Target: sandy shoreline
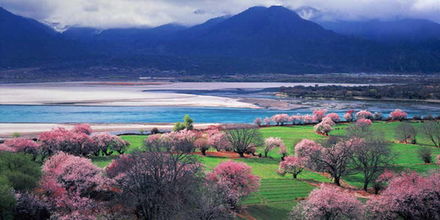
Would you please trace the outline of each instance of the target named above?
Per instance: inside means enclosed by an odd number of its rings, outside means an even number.
[[[134,82],[64,82],[0,84],[0,104],[5,105],[78,105],[101,106],[168,106],[191,107],[221,107],[244,108],[260,108],[258,102],[266,100],[249,100],[232,97],[226,97],[206,95],[201,95],[181,93],[175,92],[189,90],[195,91],[202,90],[245,90],[249,91],[270,88],[278,88],[282,86],[292,86],[301,85],[305,86],[322,85],[335,85],[358,86],[362,84],[296,83],[256,82],[253,83],[245,82]],[[269,103],[272,104],[281,105],[280,109],[296,108],[300,106],[283,106],[279,103]]]
[[[0,123],[0,137],[11,137],[14,133],[18,133],[24,136],[35,136],[40,133],[46,131],[59,127],[63,127],[68,129],[72,128],[75,124],[59,123]],[[130,132],[149,131],[153,128],[157,128],[160,130],[170,130],[174,127],[174,123],[92,123],[90,124],[94,132]],[[205,128],[211,125],[219,125],[215,123],[198,123],[193,125],[199,129]]]
[[[102,106],[189,106],[212,107],[258,108],[250,103],[241,102],[236,99],[223,97],[186,94],[159,92],[142,92],[142,89],[131,88],[93,87],[49,87],[26,87],[0,86],[0,104],[7,105],[79,105]]]

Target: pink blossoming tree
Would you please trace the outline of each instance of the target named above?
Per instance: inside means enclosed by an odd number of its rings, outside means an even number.
[[[302,116],[304,123],[309,124],[313,122],[313,120],[314,120],[312,115],[306,114],[308,115],[304,115],[303,118]]]
[[[313,120],[318,122],[322,122],[321,121],[325,116],[325,115],[327,112],[327,110],[325,109],[317,109],[313,111]]]
[[[213,171],[207,174],[207,180],[212,183],[219,185],[219,187],[223,188],[227,193],[228,200],[232,207],[237,207],[241,198],[249,195],[249,194],[258,190],[260,183],[259,177],[252,174],[251,167],[244,163],[231,161],[227,161],[221,163],[215,167]]]
[[[95,215],[95,214],[99,213],[99,201],[95,199],[98,193],[104,189],[105,183],[108,182],[102,174],[102,170],[94,165],[90,159],[74,156],[61,152],[48,159],[43,166],[43,175],[41,181],[41,190],[46,197],[46,201],[50,204],[56,216],[68,216],[73,213],[77,212],[85,216]]]
[[[340,118],[338,114],[336,113],[330,113],[325,116],[328,117],[334,122],[339,122],[340,120]]]
[[[344,115],[344,119],[349,122],[353,121],[354,119],[354,115],[353,117],[354,110],[348,110]]]
[[[304,167],[304,163],[303,158],[298,157],[294,156],[286,156],[283,161],[280,162],[278,172],[279,173],[282,175],[288,174],[292,174],[293,178],[296,179],[299,174],[303,171]]]
[[[294,208],[290,214],[290,219],[295,220],[303,219],[307,220],[324,219],[359,219],[363,214],[363,206],[361,202],[355,197],[351,194],[337,187],[329,185],[322,184],[319,189],[316,189],[311,192],[307,200],[303,201]]]
[[[279,153],[281,156],[281,157],[282,162],[287,155],[288,155],[287,149],[285,145],[281,145],[283,146],[280,146]]]
[[[265,125],[268,125],[266,126],[270,125],[272,120],[270,120],[272,119],[267,117],[263,119]]]
[[[315,132],[319,134],[325,135],[327,136],[333,129],[332,125],[326,121],[321,121],[321,122],[315,125],[314,128]],[[330,120],[331,122],[331,119]]]
[[[129,146],[129,143],[121,138],[115,135],[113,135],[106,133],[98,133],[100,134],[93,135],[92,138],[94,142],[95,147],[93,153],[97,156],[101,153],[106,156],[108,156],[114,153],[114,151],[118,152],[119,154],[123,154],[128,146]]]
[[[311,140],[305,139],[303,139],[295,145],[295,156],[301,158],[304,165],[309,168],[312,169],[316,169],[315,164],[311,159],[319,155],[322,148],[322,146],[315,142]]]
[[[78,155],[87,156],[91,154],[95,151],[96,147],[94,142],[90,136],[85,133],[81,132],[75,132],[67,130],[63,128],[58,128],[50,131],[41,133],[38,138],[41,143],[41,147],[40,147],[43,158],[50,156],[60,151],[68,153],[74,155]]]
[[[209,130],[207,131],[208,137],[208,144],[214,148],[218,151],[231,151],[232,149],[230,142],[229,142],[225,132],[217,129],[212,129],[214,130]]]
[[[370,120],[374,118],[374,117],[373,113],[370,112],[366,110],[362,110],[356,113],[356,119],[370,119]]]
[[[372,123],[373,122],[369,119],[361,118],[356,121],[356,126],[363,128],[369,127]]]
[[[199,149],[200,151],[203,155],[206,155],[206,151],[209,150],[210,146],[208,138],[208,134],[204,133],[198,134],[195,140],[194,143],[195,148]]]
[[[267,157],[269,152],[273,149],[276,148],[282,148],[280,147],[285,146],[283,141],[279,138],[273,137],[268,137],[270,138],[266,138],[265,141],[264,146],[265,144],[264,153],[264,157]]]
[[[93,131],[90,125],[88,124],[79,124],[75,125],[72,129],[72,132],[79,133],[83,133],[87,135],[93,134],[92,133]]]
[[[4,143],[5,146],[12,148],[14,152],[21,152],[29,154],[33,155],[32,156],[33,160],[35,160],[38,154],[39,149],[40,145],[37,143],[35,141],[23,138],[14,138],[10,139],[7,139]]]
[[[382,192],[380,196],[375,197],[367,202],[369,217],[376,219],[440,219],[440,173],[438,172],[432,174],[426,177],[421,176],[414,172],[409,173],[405,173],[399,176],[394,177],[389,183],[387,188]]]
[[[271,117],[272,121],[274,121],[277,125],[281,125],[282,126],[289,121],[289,117],[290,118],[288,114],[278,114]]]
[[[401,121],[407,118],[408,114],[405,112],[399,109],[395,109],[394,111],[390,113],[390,118],[393,120],[397,120]]]
[[[0,144],[0,151],[11,152],[15,152],[15,149],[4,144]]]
[[[254,122],[257,126],[261,126],[263,122],[264,121],[260,118],[256,118],[254,121]]]

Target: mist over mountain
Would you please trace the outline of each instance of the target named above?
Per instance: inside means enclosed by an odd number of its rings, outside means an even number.
[[[0,64],[2,68],[22,67],[51,66],[55,65],[59,68],[85,67],[98,65],[105,66],[132,66],[142,68],[155,68],[161,70],[176,70],[190,74],[257,73],[315,73],[338,72],[440,72],[439,27],[437,23],[424,20],[409,20],[389,22],[377,21],[354,22],[340,21],[324,22],[319,11],[312,8],[302,8],[298,13],[280,6],[252,7],[236,15],[214,18],[201,24],[190,27],[172,24],[155,27],[123,28],[101,30],[84,27],[72,27],[62,33],[58,33],[49,27],[34,20],[21,17],[0,8]],[[388,41],[405,42],[405,46],[386,43]]]
[[[366,39],[382,42],[394,43],[409,42],[413,43],[430,40],[440,40],[440,24],[426,19],[400,18],[384,20],[377,19],[357,20],[343,20],[333,19],[334,16],[326,14],[326,13],[311,7],[301,7],[294,10],[301,16],[301,17],[319,24],[326,29],[331,30],[337,33],[350,36],[360,37]]]

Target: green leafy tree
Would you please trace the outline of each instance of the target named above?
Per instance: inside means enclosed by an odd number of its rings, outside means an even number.
[[[184,127],[188,130],[192,130],[193,128],[193,120],[189,115],[185,115],[184,117],[184,121],[183,123]]]
[[[30,190],[36,187],[40,178],[41,174],[40,165],[32,160],[31,156],[26,154],[22,153],[0,152],[0,177],[5,178],[10,184],[13,189],[17,191],[25,191]]]
[[[173,131],[177,131],[175,132],[180,131],[185,129],[185,128],[184,124],[181,122],[177,122],[174,126]]]

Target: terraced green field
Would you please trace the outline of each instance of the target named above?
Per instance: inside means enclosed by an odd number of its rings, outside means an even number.
[[[240,159],[236,159],[236,161],[244,162],[251,166],[254,174],[261,178],[261,185],[259,191],[251,195],[243,201],[243,205],[247,207],[247,211],[254,217],[258,219],[286,219],[289,211],[298,201],[298,199],[306,197],[314,187],[309,182],[330,182],[329,179],[317,173],[309,171],[305,171],[299,175],[298,179],[294,180],[291,176],[281,176],[276,173],[280,159],[280,156],[276,149],[269,153],[269,158]],[[394,170],[404,170],[408,169],[423,173],[433,169],[438,169],[440,166],[433,164],[424,164],[422,160],[417,157],[417,149],[422,146],[431,146],[433,151],[434,156],[440,154],[440,148],[434,148],[427,138],[420,134],[418,134],[417,140],[419,144],[415,145],[406,144],[392,143],[392,149],[396,156],[394,163]],[[293,154],[293,149],[294,145],[303,139],[320,140],[326,138],[313,132],[313,126],[292,126],[290,127],[275,127],[261,128],[261,132],[265,138],[270,137],[280,137],[285,143],[288,148],[289,154]],[[385,123],[387,122],[377,122],[372,125],[373,129],[382,133],[388,141],[392,142],[396,139],[394,131],[399,122]],[[145,136],[128,135],[121,137],[130,142],[128,153],[140,150]],[[223,161],[229,160],[225,158],[206,157],[200,156],[198,157],[208,171]],[[360,173],[343,178],[346,182],[352,185],[362,187],[362,177]],[[94,163],[104,168],[116,155],[110,157],[102,157],[94,158]],[[343,135],[346,124],[339,124],[329,135]],[[411,123],[416,127],[420,127],[421,123]],[[260,148],[256,151],[262,152],[264,148]]]

